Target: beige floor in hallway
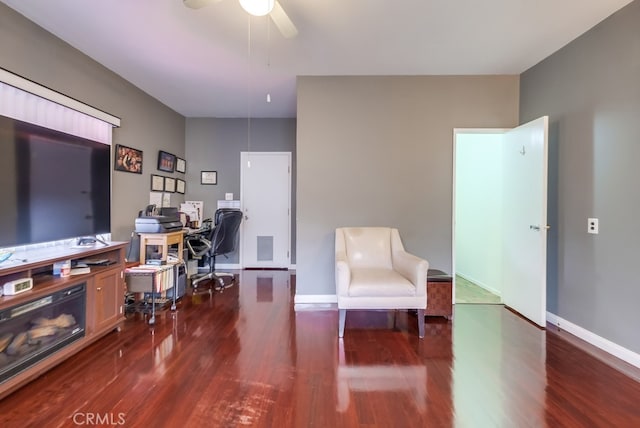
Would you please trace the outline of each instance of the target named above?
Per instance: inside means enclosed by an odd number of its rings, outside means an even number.
[[[456,303],[465,303],[488,304],[498,304],[502,303],[500,297],[492,293],[470,281],[467,280],[456,274],[456,292],[455,296]]]

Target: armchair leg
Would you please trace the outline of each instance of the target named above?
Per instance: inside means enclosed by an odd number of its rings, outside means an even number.
[[[339,312],[339,336],[341,339],[344,335],[344,332],[346,320],[346,309],[340,309]]]
[[[422,338],[425,336],[425,310],[423,309],[418,309],[417,312],[417,319],[418,323],[419,337]]]

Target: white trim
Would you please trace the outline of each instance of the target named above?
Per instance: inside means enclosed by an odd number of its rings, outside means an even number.
[[[546,321],[581,339],[630,364],[640,368],[640,354],[634,352],[596,334],[564,319],[548,311],[546,313]]]
[[[296,293],[294,297],[294,304],[326,304],[337,303],[337,295],[333,294],[334,295],[314,295],[300,294]]]
[[[338,310],[337,303],[323,303],[325,304],[317,303],[310,304],[294,304],[294,312],[309,311],[322,311],[327,310],[334,311]]]
[[[501,298],[501,292],[487,285],[481,281],[475,279],[465,274],[459,272],[455,274],[468,281],[473,283],[483,289]]]
[[[98,119],[108,123],[116,127],[120,127],[121,120],[119,118],[60,93],[36,83],[32,81],[1,68],[0,69],[0,81],[14,87],[61,105],[72,109]]]
[[[237,269],[242,269],[241,265],[238,263],[232,263],[224,264],[216,263],[215,268],[217,269],[215,270],[222,269],[228,269],[232,270]]]

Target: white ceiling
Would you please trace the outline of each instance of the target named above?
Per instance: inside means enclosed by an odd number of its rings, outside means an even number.
[[[185,8],[181,0],[0,0],[186,117],[285,117],[296,117],[296,75],[432,75],[519,74],[557,50],[632,0],[279,0],[300,33],[293,39],[284,39],[268,17],[249,17],[236,0],[223,0],[198,10]],[[266,93],[271,93],[271,103],[266,102]]]

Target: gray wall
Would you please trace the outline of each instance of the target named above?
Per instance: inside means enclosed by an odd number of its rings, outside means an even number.
[[[112,236],[114,240],[128,240],[138,211],[149,202],[150,173],[179,177],[183,174],[167,174],[156,171],[158,150],[163,150],[184,157],[184,118],[106,68],[36,25],[5,5],[0,3],[0,67],[121,118],[121,128],[114,129],[113,144],[121,144],[143,150],[143,175],[114,171],[112,175]],[[171,202],[183,200],[182,195],[173,194]]]
[[[640,181],[640,58],[640,1],[635,1],[542,62],[521,75],[520,121],[524,122],[545,114],[550,116],[550,222],[555,233],[550,243],[548,310],[569,321],[635,352],[640,352],[640,312],[637,307],[640,297],[636,267],[640,250],[640,193],[637,186]],[[599,217],[600,233],[596,236],[587,234],[587,217]]]
[[[297,148],[298,176],[297,221],[298,229],[297,294],[302,295],[335,295],[334,270],[334,230],[338,226],[374,225],[398,227],[406,249],[428,260],[432,267],[451,272],[453,128],[490,127],[502,128],[517,126],[519,76],[472,76],[460,77],[416,76],[412,77],[299,77],[298,82],[298,115]]]
[[[249,150],[247,129],[248,123],[247,119],[189,118],[186,122],[186,143],[187,169],[186,177],[187,183],[186,200],[204,200],[205,217],[212,217],[217,205],[217,201],[225,199],[225,193],[234,193],[234,199],[240,199],[240,179],[241,175],[240,152]],[[293,160],[292,171],[292,219],[295,219],[296,189],[296,169],[295,164],[296,142],[296,119],[251,119],[251,141],[250,152],[291,152]],[[218,185],[200,185],[200,171],[217,170]],[[292,223],[292,263],[295,263],[295,220]],[[220,263],[237,263],[239,255],[235,254]]]

